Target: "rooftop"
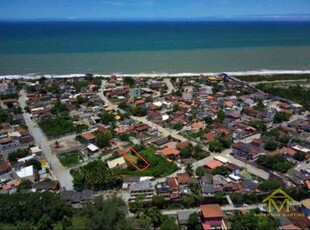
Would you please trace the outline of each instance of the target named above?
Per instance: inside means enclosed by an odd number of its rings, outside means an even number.
[[[204,218],[214,218],[219,217],[223,218],[224,214],[219,205],[220,204],[209,204],[205,205],[200,205],[201,210]]]

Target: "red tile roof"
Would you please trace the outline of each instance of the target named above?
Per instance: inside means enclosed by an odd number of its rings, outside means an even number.
[[[220,204],[209,204],[205,205],[200,205],[201,211],[203,215],[204,218],[223,218],[224,216],[224,214],[219,205]]]
[[[184,142],[182,142],[178,143],[176,147],[178,147],[176,148],[180,150],[187,147],[191,145],[190,142],[186,141]]]
[[[165,148],[161,150],[161,153],[166,156],[171,155],[177,155],[181,152],[179,151],[178,150],[174,148],[168,148],[170,147],[166,148]]]
[[[205,166],[211,169],[214,169],[223,165],[221,162],[213,159],[213,160],[210,161],[205,164]]]
[[[203,129],[204,126],[203,123],[199,122],[195,122],[197,123],[193,123],[191,127],[192,130],[199,130]]]
[[[176,178],[172,177],[167,177],[167,183],[170,188],[174,191],[178,191],[178,180],[177,182]]]
[[[177,179],[179,184],[181,183],[185,184],[190,183],[190,176],[186,173],[178,173],[177,175]]]
[[[82,133],[81,136],[85,139],[89,141],[92,140],[96,139],[96,138],[93,134],[89,133]]]

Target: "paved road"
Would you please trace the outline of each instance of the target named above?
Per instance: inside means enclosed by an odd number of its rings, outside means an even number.
[[[171,82],[170,78],[164,78],[164,81],[168,89],[167,93],[169,94],[170,93],[174,90],[175,90],[175,89],[172,83]]]
[[[187,139],[182,136],[178,134],[178,132],[173,130],[169,130],[158,125],[152,122],[145,117],[141,117],[131,116],[131,118],[137,121],[142,122],[146,124],[147,124],[152,127],[156,127],[158,130],[159,131],[165,135],[163,136],[168,136],[170,135],[174,138],[181,141],[187,141]]]
[[[28,113],[24,113],[23,115],[30,132],[34,138],[35,140],[36,145],[40,146],[44,155],[48,162],[50,166],[52,176],[59,181],[61,187],[65,187],[68,191],[73,189],[73,185],[72,181],[73,179],[68,169],[61,165],[58,158],[53,154],[51,149],[49,145],[51,141],[53,143],[57,140],[49,141],[48,140],[43,132],[39,127],[36,122],[30,118],[30,114]],[[22,89],[19,99],[20,106],[23,108],[26,106],[26,92]],[[68,137],[62,137],[64,138],[59,138],[61,139],[65,139]]]
[[[266,211],[267,205],[264,203],[258,203],[260,204],[249,205],[246,207],[235,207],[231,205],[221,206],[222,211],[228,211],[245,210],[249,210],[258,208],[261,209],[265,209]],[[197,208],[185,209],[167,210],[163,210],[162,213],[164,215],[175,215],[179,212],[186,211],[191,211],[196,212],[200,210],[200,209],[198,206]],[[292,202],[294,203],[290,203],[290,205],[295,206],[299,206],[302,204],[299,202]]]

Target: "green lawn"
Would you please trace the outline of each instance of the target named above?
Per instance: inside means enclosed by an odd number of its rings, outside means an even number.
[[[75,151],[71,152],[64,154],[60,156],[59,157],[60,161],[63,166],[68,167],[78,164],[80,159],[79,153],[78,151]]]
[[[160,155],[156,155],[154,151],[153,150],[148,148],[144,148],[143,150],[138,152],[144,159],[150,163],[150,165],[147,169],[142,172],[141,172],[133,167],[129,167],[125,169],[120,169],[115,171],[118,173],[124,175],[137,175],[146,176],[163,177],[169,175],[178,170],[177,166],[174,162],[170,162],[166,161],[164,157]]]

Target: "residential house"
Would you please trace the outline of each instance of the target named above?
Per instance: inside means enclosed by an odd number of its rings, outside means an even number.
[[[134,201],[135,198],[140,195],[145,195],[145,200],[150,200],[153,196],[155,193],[155,189],[151,181],[149,180],[144,180],[146,181],[141,181],[132,183],[129,188],[130,196],[131,196],[130,199],[132,201]]]
[[[178,193],[179,189],[179,185],[178,182],[175,177],[167,177],[166,180],[168,185],[171,189],[173,193]]]
[[[157,183],[156,188],[157,194],[164,197],[169,200],[170,200],[171,194],[172,194],[172,190],[167,183],[168,182],[162,182],[158,184]]]
[[[0,139],[0,153],[9,153],[14,151],[20,148],[21,146],[19,139],[16,137],[11,137],[7,136],[7,137]]]
[[[127,168],[127,164],[123,156],[117,158],[116,159],[110,160],[107,161],[107,166],[108,164],[109,169],[122,169]]]
[[[251,144],[239,142],[232,144],[233,155],[236,156],[249,160],[253,161],[257,159],[258,159],[259,156],[264,155],[266,154],[266,150],[263,149],[259,147],[257,147]]]
[[[200,212],[203,228],[204,229],[221,229],[224,214],[219,204],[207,204],[205,205],[200,205],[201,212]]]
[[[170,137],[164,137],[162,138],[161,138],[157,140],[152,142],[152,144],[156,147],[161,148],[167,143],[170,141],[169,138]]]
[[[11,166],[9,162],[0,161],[0,176],[11,171]]]
[[[189,174],[185,173],[178,173],[177,176],[177,180],[179,185],[189,185],[190,181],[190,177]]]
[[[32,165],[25,167],[15,171],[18,177],[22,179],[28,179],[33,182],[38,181],[38,174],[37,170],[33,168],[33,165]]]
[[[207,184],[202,184],[201,186],[202,194],[203,196],[212,197],[214,196],[215,188],[214,190],[214,186],[215,185],[211,184],[205,183]]]
[[[181,227],[181,229],[183,229],[182,227],[187,228],[189,216],[193,213],[195,212],[191,211],[179,211],[181,212],[177,212],[177,217],[178,223]],[[197,223],[199,220],[200,219],[197,219]]]
[[[165,148],[161,150],[160,151],[161,154],[166,157],[173,158],[175,159],[178,155],[179,156],[180,151],[174,148],[166,147],[168,148]]]
[[[208,161],[205,165],[209,171],[211,171],[218,167],[222,166],[223,164],[223,163],[217,160],[213,159],[213,160]]]
[[[59,190],[59,182],[57,181],[44,181],[36,183],[35,183],[33,187],[38,191],[55,191]]]
[[[85,142],[88,143],[95,143],[96,139],[96,135],[95,137],[93,134],[86,132],[87,133],[83,133],[80,135]]]

